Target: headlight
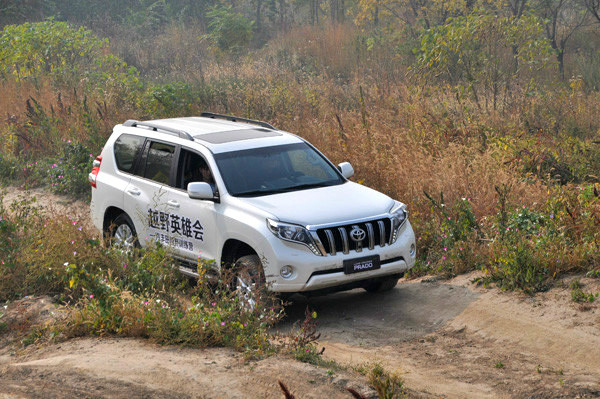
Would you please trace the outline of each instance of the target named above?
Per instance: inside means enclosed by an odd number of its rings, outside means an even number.
[[[399,235],[399,231],[406,221],[408,217],[408,213],[406,209],[406,205],[400,202],[396,202],[389,212],[391,214],[392,230],[392,245],[396,241]]]
[[[302,244],[307,246],[315,254],[321,256],[321,252],[319,251],[307,229],[298,225],[289,224],[267,219],[267,225],[273,234],[283,240]]]

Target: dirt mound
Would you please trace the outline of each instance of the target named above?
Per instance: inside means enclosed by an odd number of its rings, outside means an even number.
[[[330,371],[284,357],[277,356],[254,362],[246,362],[243,355],[232,350],[222,348],[202,349],[157,346],[147,342],[131,339],[89,339],[74,340],[42,348],[35,352],[21,357],[0,356],[0,394],[31,398],[71,397],[150,398],[284,398],[277,381],[282,380],[299,399],[312,398],[350,399],[351,395],[345,389],[351,387],[371,398],[375,397],[373,392],[366,384],[363,377],[350,371]]]

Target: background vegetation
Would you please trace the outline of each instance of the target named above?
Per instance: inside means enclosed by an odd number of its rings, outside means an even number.
[[[600,24],[598,0],[508,0],[504,1],[416,0],[244,0],[235,2],[207,1],[66,1],[34,0],[3,2],[0,11],[0,111],[0,180],[25,185],[43,184],[56,191],[85,197],[89,191],[86,175],[113,126],[126,120],[195,115],[202,111],[215,111],[266,120],[278,127],[302,135],[325,152],[335,162],[350,160],[356,169],[356,180],[407,203],[418,238],[418,263],[412,274],[437,273],[448,276],[474,269],[484,270],[483,282],[532,293],[548,288],[560,273],[597,270],[600,245]]]

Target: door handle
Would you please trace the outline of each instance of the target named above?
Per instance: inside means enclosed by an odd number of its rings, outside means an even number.
[[[134,188],[127,189],[127,191],[130,195],[135,196],[139,196],[141,193],[141,191],[137,188],[134,187]]]
[[[170,206],[175,208],[179,208],[180,207],[180,203],[174,200],[170,200],[166,203]]]

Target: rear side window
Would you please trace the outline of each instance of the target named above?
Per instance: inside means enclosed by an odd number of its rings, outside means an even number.
[[[143,146],[145,140],[143,137],[126,134],[122,134],[117,140],[114,145],[114,152],[117,166],[119,170],[129,173],[133,173],[135,162]]]
[[[143,177],[150,179],[163,184],[169,184],[169,178],[174,156],[175,146],[165,144],[158,142],[152,142],[149,147],[146,159],[146,163]]]

